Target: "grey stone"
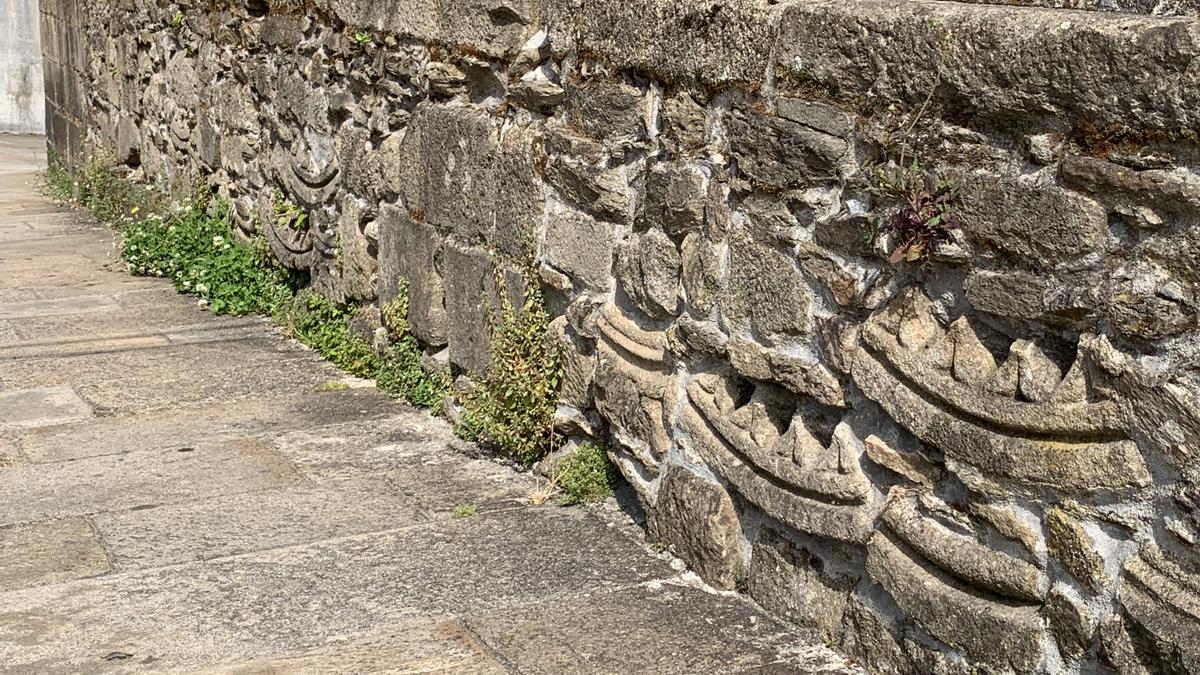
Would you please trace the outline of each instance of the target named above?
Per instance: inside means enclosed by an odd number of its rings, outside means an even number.
[[[566,119],[571,126],[589,136],[604,141],[639,140],[646,135],[645,106],[641,90],[627,84],[597,80],[567,87],[564,107]]]
[[[495,221],[496,229],[494,244],[502,252],[517,260],[526,261],[533,257],[536,246],[537,235],[545,222],[546,202],[541,172],[544,153],[539,135],[531,128],[514,126],[505,131],[500,143],[496,169]]]
[[[92,410],[84,400],[70,387],[56,387],[43,389],[0,392],[0,430],[56,425],[87,418],[92,415]]]
[[[661,114],[663,136],[672,144],[677,154],[688,155],[699,152],[708,143],[705,109],[690,94],[682,92],[663,100]]]
[[[1082,189],[1111,207],[1134,206],[1146,207],[1178,215],[1194,217],[1200,210],[1200,177],[1189,171],[1181,169],[1176,171],[1156,170],[1139,171],[1097,158],[1072,156],[1062,160],[1061,171],[1064,181],[1069,185]]]
[[[540,111],[550,111],[566,99],[565,91],[558,81],[557,74],[547,63],[527,73],[518,80],[510,85],[508,90],[509,100],[520,106]]]
[[[656,500],[649,519],[649,531],[653,538],[670,546],[672,551],[682,559],[707,582],[719,588],[734,589],[741,567],[741,548],[742,532],[738,515],[728,494],[719,484],[703,478],[681,466],[670,466],[661,477]]]
[[[384,5],[366,0],[319,0],[318,6],[331,12],[347,25],[368,27],[427,43],[463,46],[491,57],[510,57],[515,55],[530,36],[537,32],[538,2],[531,0],[471,0],[451,2],[444,0],[429,0],[401,5]]]
[[[977,247],[993,247],[1007,255],[1009,260],[1021,266],[1050,268],[1105,249],[1107,243],[1108,227],[1106,212],[1099,204],[1085,197],[1051,186],[1034,186],[997,175],[974,173],[957,175],[962,222],[967,238]]]
[[[91,526],[83,518],[70,518],[56,521],[4,527],[0,531],[0,593],[28,587],[59,583],[72,580],[102,575],[109,571],[109,561]]]
[[[443,277],[442,241],[433,227],[415,222],[401,209],[385,205],[380,211],[379,272],[379,296],[381,307],[385,308],[396,299],[403,285],[407,284],[409,309],[408,318],[411,330],[418,339],[429,345],[439,346],[447,343],[449,326]]]
[[[562,350],[563,375],[562,382],[558,395],[560,401],[579,408],[588,408],[593,400],[592,386],[598,362],[594,346],[578,335],[574,328],[570,326],[565,317],[557,317],[551,324],[551,332],[556,335]]]
[[[1053,557],[1084,586],[1094,591],[1099,590],[1108,580],[1104,570],[1104,561],[1099,555],[1091,538],[1075,517],[1062,508],[1055,507],[1047,511],[1045,518],[1046,546],[1049,553]]]
[[[773,61],[784,71],[779,76],[830,92],[871,92],[872,97],[917,108],[934,92],[933,102],[949,109],[970,109],[975,117],[994,120],[1051,115],[1073,120],[1086,119],[1101,127],[1111,124],[1178,130],[1197,127],[1197,88],[1191,85],[1197,75],[1184,65],[1200,46],[1195,26],[1186,21],[1089,13],[1085,20],[1065,22],[1059,10],[968,4],[895,6],[876,0],[859,0],[852,3],[790,5],[783,10]],[[985,43],[998,57],[986,69],[974,68],[974,48]],[[1083,54],[1105,54],[1103,62],[1088,60]],[[897,52],[894,44],[926,45]],[[877,40],[856,39],[863,34],[887,36]]]
[[[965,650],[972,658],[1018,671],[1033,671],[1042,659],[1042,624],[1035,605],[1014,606],[987,600],[948,584],[920,565],[882,534],[876,533],[868,546],[867,570],[873,580],[882,585],[905,613],[912,617],[934,637]]]
[[[725,316],[734,321],[747,321],[761,336],[782,337],[806,334],[812,327],[810,311],[813,295],[803,276],[788,258],[771,247],[755,242],[743,234],[735,237],[731,243],[731,256],[728,288],[725,292],[722,307]]]
[[[560,209],[552,212],[547,228],[543,254],[547,263],[570,276],[585,288],[598,291],[606,290],[612,283],[613,250],[615,245],[615,233],[612,223],[597,220],[589,215],[567,209]]]
[[[688,303],[698,311],[706,313],[715,307],[723,289],[725,246],[711,241],[699,234],[693,233],[687,236],[683,242],[681,255],[682,279]]]
[[[787,119],[769,116],[750,111],[735,110],[726,116],[731,149],[740,169],[754,185],[766,190],[775,191],[808,186],[816,182],[826,182],[839,176],[838,164],[848,151],[847,143],[840,138]]]
[[[416,220],[447,228],[471,240],[491,237],[495,223],[494,207],[497,187],[496,166],[500,138],[493,122],[481,112],[472,108],[435,105],[423,105],[416,110],[398,150],[401,161],[391,178],[409,213]]]
[[[708,193],[707,178],[701,170],[692,166],[659,162],[651,165],[647,175],[639,219],[639,226],[661,230],[680,240],[689,233],[698,231],[704,225],[705,209]]]
[[[497,305],[498,292],[496,286],[493,262],[487,252],[480,249],[464,248],[451,244],[444,249],[444,277],[447,326],[453,326],[455,330],[448,330],[447,335],[451,362],[468,372],[483,373],[490,361],[490,326],[491,312]]]
[[[761,81],[766,72],[775,29],[775,11],[756,0],[736,0],[725,3],[715,12],[706,6],[679,5],[671,0],[599,0],[581,12],[569,2],[556,0],[547,4],[553,44],[565,43],[574,37],[576,48],[599,57],[618,68],[648,73],[666,82],[721,84]]]
[[[1044,577],[1035,565],[987,548],[984,544],[955,533],[932,518],[921,513],[915,493],[901,488],[893,488],[881,515],[884,522],[893,534],[928,561],[942,570],[972,586],[978,587],[997,595],[1027,602],[1040,602],[1045,598]]]
[[[1169,559],[1162,551],[1152,545],[1131,558],[1126,565],[1123,585],[1119,594],[1120,602],[1136,629],[1116,631],[1103,625],[1101,631],[1105,636],[1106,650],[1121,672],[1141,672],[1137,668],[1160,669],[1166,672],[1185,672],[1200,661],[1200,622],[1192,610],[1200,597],[1200,576]],[[1139,639],[1128,639],[1130,633]]]
[[[668,583],[649,587],[638,587],[563,601],[555,600],[513,611],[498,611],[465,619],[468,626],[523,672],[542,674],[569,672],[587,673],[609,671],[634,673],[673,672],[752,672],[770,670],[782,672],[853,673],[857,670],[829,649],[821,647],[795,647],[779,623],[756,614],[746,602],[724,598],[690,587]],[[584,617],[605,617],[599,625]]]
[[[295,483],[299,478],[291,465],[264,442],[251,439],[236,439],[231,441],[199,443],[183,452],[178,447],[88,458],[71,462],[48,465],[23,465],[0,470],[0,479],[10,486],[0,498],[0,525],[85,515],[89,513],[169,503],[215,495],[281,487]]]
[[[854,130],[854,117],[838,107],[822,102],[786,97],[780,97],[776,102],[776,111],[778,116],[804,125],[821,132],[835,136],[848,137]]]
[[[837,407],[845,407],[846,403],[842,387],[836,376],[815,359],[791,355],[784,352],[760,347],[757,343],[736,339],[730,341],[727,346],[730,362],[734,369],[744,376],[763,381],[776,382],[798,394],[812,397],[825,404]]]
[[[828,568],[824,559],[803,547],[788,540],[785,535],[773,529],[763,529],[754,542],[748,579],[748,594],[768,610],[804,627],[815,629],[827,644],[837,644],[843,638],[848,608],[854,585],[853,578],[835,576]]]
[[[720,356],[725,355],[729,339],[715,322],[707,321],[697,321],[687,316],[681,316],[672,326],[668,333],[668,339],[673,353],[682,356],[686,356],[693,353]]]
[[[678,311],[680,284],[680,255],[675,245],[667,235],[658,230],[651,230],[644,233],[633,235],[617,248],[616,275],[621,287],[647,316],[656,319],[664,319],[676,315]]]
[[[562,197],[576,207],[593,215],[599,219],[619,223],[625,223],[630,217],[630,199],[628,183],[620,168],[601,168],[591,164],[583,164],[562,156],[553,156],[550,161],[545,176],[547,183],[557,190]]]
[[[1079,599],[1072,598],[1070,594],[1057,586],[1047,597],[1045,609],[1049,624],[1061,651],[1070,657],[1079,658],[1090,648],[1093,635],[1096,629],[1095,622],[1090,612]]]

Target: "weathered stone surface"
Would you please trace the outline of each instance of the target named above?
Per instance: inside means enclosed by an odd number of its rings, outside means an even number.
[[[646,175],[646,183],[638,222],[640,226],[661,230],[680,240],[691,232],[699,231],[704,224],[707,195],[707,177],[699,168],[671,163],[654,163]]]
[[[1073,598],[1070,593],[1062,588],[1057,587],[1051,591],[1046,600],[1045,611],[1051,629],[1062,652],[1070,657],[1079,658],[1090,647],[1093,635],[1096,629],[1095,622],[1089,611],[1080,599]]]
[[[380,238],[379,243],[379,297],[381,306],[386,307],[395,300],[403,288],[407,290],[409,306],[408,320],[413,334],[424,343],[436,346],[444,345],[448,342],[449,324],[443,278],[443,242],[433,227],[415,222],[401,209],[391,206],[385,206],[380,210],[379,223]]]
[[[776,427],[763,401],[757,401],[738,407],[722,382],[709,376],[698,376],[688,387],[689,404],[684,409],[681,422],[688,435],[689,447],[745,497],[768,514],[802,531],[848,542],[861,543],[869,536],[873,512],[867,501],[871,488],[857,463],[847,429],[842,427],[835,434],[834,447],[827,448],[805,428],[801,416],[796,416],[785,433]]]
[[[671,0],[598,0],[589,4],[586,11],[580,12],[577,7],[563,0],[548,3],[553,43],[557,45],[574,41],[577,48],[605,59],[616,67],[651,73],[668,82],[699,82],[707,84],[760,81],[766,74],[775,21],[773,9],[758,0],[736,0],[725,3],[715,12],[704,6],[681,5]]]
[[[744,376],[764,381],[773,381],[798,394],[812,397],[827,405],[843,408],[846,404],[843,390],[839,381],[827,368],[813,358],[805,356],[795,356],[782,351],[766,349],[752,342],[743,340],[730,340],[726,346],[732,367]]]
[[[621,287],[647,316],[654,319],[665,319],[678,314],[681,264],[679,251],[669,237],[660,230],[651,230],[644,233],[632,235],[628,241],[621,244],[617,250],[616,276],[621,283]]]
[[[597,80],[566,88],[565,117],[570,125],[589,136],[603,141],[640,140],[646,133],[646,111],[642,93],[638,88],[623,83]]]
[[[796,647],[789,636],[780,635],[781,626],[775,620],[750,617],[747,604],[713,605],[714,594],[686,586],[667,583],[567,599],[555,599],[517,610],[500,610],[465,619],[468,626],[521,672],[551,675],[556,673],[609,671],[620,672],[709,672],[804,671],[835,674],[856,672],[855,667],[826,647]],[[586,617],[602,617],[598,622]]]
[[[407,133],[397,151],[404,158],[393,181],[408,211],[416,220],[448,228],[468,239],[490,238],[495,225],[494,205],[497,193],[496,168],[499,140],[495,126],[484,114],[471,108],[425,104],[417,109],[410,121]]]
[[[446,330],[451,361],[468,372],[482,372],[487,368],[490,358],[490,314],[496,303],[497,293],[493,262],[487,252],[473,248],[464,248],[452,244],[445,246],[443,262],[447,326],[453,326],[455,330]]]
[[[67,386],[42,389],[0,392],[0,430],[55,425],[91,417],[92,410],[85,401],[81,399],[75,391]]]
[[[864,439],[865,454],[874,462],[907,479],[913,483],[932,488],[941,475],[941,470],[916,453],[903,453],[894,449],[877,436],[872,435]]]
[[[547,183],[556,189],[562,197],[575,206],[593,215],[598,219],[619,223],[625,223],[630,217],[630,198],[627,180],[621,168],[605,168],[573,161],[557,155],[549,163],[545,176]]]
[[[0,593],[28,587],[57,583],[106,574],[110,568],[105,552],[88,522],[81,518],[69,518],[62,520],[4,527],[0,529]]]
[[[424,0],[403,5],[388,5],[362,0],[319,0],[318,6],[331,12],[347,25],[369,27],[425,42],[450,46],[469,46],[472,50],[496,57],[513,56],[536,30],[534,26],[538,16],[538,3],[531,0],[505,0],[500,3],[477,0],[450,2],[443,0]]]
[[[771,528],[761,532],[755,541],[752,552],[748,592],[754,599],[774,613],[802,626],[815,628],[826,643],[836,644],[842,637],[854,581],[849,578],[838,578],[825,571],[826,565],[823,559],[802,547],[791,542],[781,533]]]
[[[544,252],[546,262],[573,278],[584,288],[597,291],[607,290],[611,285],[615,237],[614,226],[610,223],[598,220],[587,214],[564,208],[552,210],[546,233]]]
[[[1151,546],[1126,564],[1125,583],[1119,594],[1121,604],[1139,628],[1138,654],[1133,653],[1132,644],[1125,648],[1125,659],[1113,659],[1118,667],[1129,666],[1128,672],[1137,672],[1132,666],[1137,665],[1161,668],[1165,671],[1186,672],[1200,662],[1200,586],[1200,576],[1171,561],[1157,548]]]
[[[1050,185],[1033,185],[995,175],[975,173],[958,174],[963,226],[968,239],[977,247],[994,249],[1004,254],[1009,261],[1021,266],[1052,268],[1058,264],[1071,261],[1106,248],[1108,230],[1106,210],[1092,200]]]
[[[672,466],[661,477],[656,501],[649,517],[649,530],[652,537],[667,545],[707,582],[719,588],[734,589],[742,566],[740,549],[742,534],[739,517],[728,494],[719,484],[701,477],[681,466]]]
[[[923,567],[880,532],[871,538],[868,548],[867,570],[873,580],[882,585],[902,609],[935,637],[963,649],[973,658],[1002,667],[1009,667],[1019,671],[1033,671],[1041,659],[1042,623],[1034,606],[1012,606],[984,599],[949,584]]]
[[[1099,200],[1113,207],[1142,207],[1175,215],[1193,216],[1200,211],[1200,178],[1193,173],[1182,169],[1174,171],[1158,170],[1139,171],[1097,158],[1072,156],[1063,160],[1061,170],[1065,182],[1069,185],[1085,190]]]
[[[1089,589],[1096,590],[1107,581],[1103,561],[1095,549],[1093,541],[1077,520],[1064,509],[1056,507],[1047,512],[1045,518],[1047,551],[1057,560],[1081,583]]]
[[[804,187],[836,177],[840,161],[849,148],[844,140],[788,119],[763,115],[755,112],[736,111],[727,115],[726,122],[729,126],[730,146],[739,163],[739,169],[745,173],[753,183],[767,190],[779,190]]]
[[[609,307],[600,321],[601,338],[597,346],[598,363],[595,379],[595,407],[618,432],[618,438],[652,470],[656,470],[661,458],[671,446],[669,417],[674,409],[677,394],[675,375],[668,368],[665,335],[642,330],[614,307]]]
[[[999,595],[1027,602],[1040,602],[1045,596],[1043,576],[1033,564],[1015,558],[989,549],[981,543],[954,533],[933,519],[922,514],[915,493],[893,487],[881,515],[883,520],[894,535],[925,559],[947,573],[971,585]]]
[[[934,101],[949,108],[970,110],[976,118],[1004,120],[1024,115],[1035,119],[1056,114],[1073,121],[1087,119],[1098,125],[1127,124],[1136,127],[1181,130],[1198,126],[1196,72],[1190,68],[1188,55],[1200,49],[1196,26],[1188,20],[1089,14],[1068,22],[1058,10],[927,2],[907,4],[899,7],[877,0],[857,0],[851,3],[820,2],[789,5],[783,13],[774,61],[790,77],[832,92],[866,92],[889,102],[902,102],[916,108],[935,91]],[[973,67],[973,51],[980,43],[989,45],[988,67]],[[855,37],[865,34],[889,37],[885,40],[862,40]],[[908,44],[913,48],[897,51],[889,45]]]
[[[708,312],[715,306],[722,291],[725,265],[724,258],[726,249],[723,245],[713,242],[698,234],[692,233],[687,236],[683,242],[681,259],[682,279],[688,302],[699,311]]]
[[[785,337],[805,334],[811,329],[812,321],[810,311],[813,295],[802,275],[788,258],[772,248],[753,241],[743,236],[737,236],[730,244],[731,256],[728,288],[725,292],[722,307],[725,316],[735,321],[747,321],[760,335]]]

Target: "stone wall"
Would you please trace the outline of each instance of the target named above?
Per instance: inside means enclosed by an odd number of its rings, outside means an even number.
[[[882,672],[1200,672],[1200,347],[1197,300],[1200,283],[1200,33],[1195,0],[1043,3],[1027,7],[923,1],[603,0],[316,0],[315,4],[50,0],[44,5],[53,144],[68,161],[101,150],[146,176],[182,182],[201,176],[232,201],[243,232],[265,236],[285,263],[310,271],[316,288],[342,303],[387,303],[404,277],[411,285],[411,325],[432,356],[467,374],[486,366],[488,298],[498,297],[493,271],[535,249],[568,365],[560,412],[563,429],[602,437],[647,510],[649,529],[718,587],[738,588]],[[910,248],[900,223],[938,199],[956,209],[961,228],[944,230],[916,217],[931,236]],[[311,211],[312,228],[299,232],[273,217],[277,192]],[[897,187],[897,166],[920,165]]]
[[[0,10],[0,133],[13,133],[32,134],[44,132],[44,100],[38,5],[37,0],[8,0],[5,7]]]

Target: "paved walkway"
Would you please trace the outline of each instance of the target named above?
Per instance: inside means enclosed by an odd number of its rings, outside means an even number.
[[[118,269],[111,232],[39,198],[31,186],[42,156],[40,138],[0,138],[0,673],[218,672],[223,673],[596,673],[844,672],[845,661],[768,618],[740,599],[707,591],[646,547],[641,534],[614,508],[570,509],[528,506],[531,478],[465,452],[443,422],[406,408],[334,370],[305,348],[279,338],[262,319],[216,319],[160,281],[129,277]],[[478,505],[475,517],[453,518],[456,505]]]

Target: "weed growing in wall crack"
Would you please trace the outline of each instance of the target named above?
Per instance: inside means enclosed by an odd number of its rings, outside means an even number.
[[[464,398],[465,411],[459,430],[461,436],[491,441],[505,454],[531,465],[554,448],[555,438],[553,426],[558,390],[562,377],[561,352],[549,329],[550,319],[534,262],[527,262],[523,270],[524,289],[521,305],[515,305],[504,291],[500,293],[500,309],[490,317],[490,363],[476,390]],[[504,281],[497,267],[496,288],[505,289]]]
[[[421,363],[422,352],[416,339],[411,333],[408,321],[409,302],[408,281],[402,278],[398,280],[400,287],[396,297],[384,307],[382,313],[391,341],[384,354],[383,364],[376,377],[377,387],[398,396],[418,406],[431,408],[440,405],[450,393],[451,383],[449,372],[426,372]]]
[[[882,196],[898,200],[900,204],[891,215],[878,224],[878,232],[889,234],[895,242],[889,259],[889,263],[918,262],[928,267],[937,245],[951,240],[953,231],[961,226],[955,202],[956,186],[948,181],[937,181],[915,159],[910,166],[878,169],[874,192]]]

